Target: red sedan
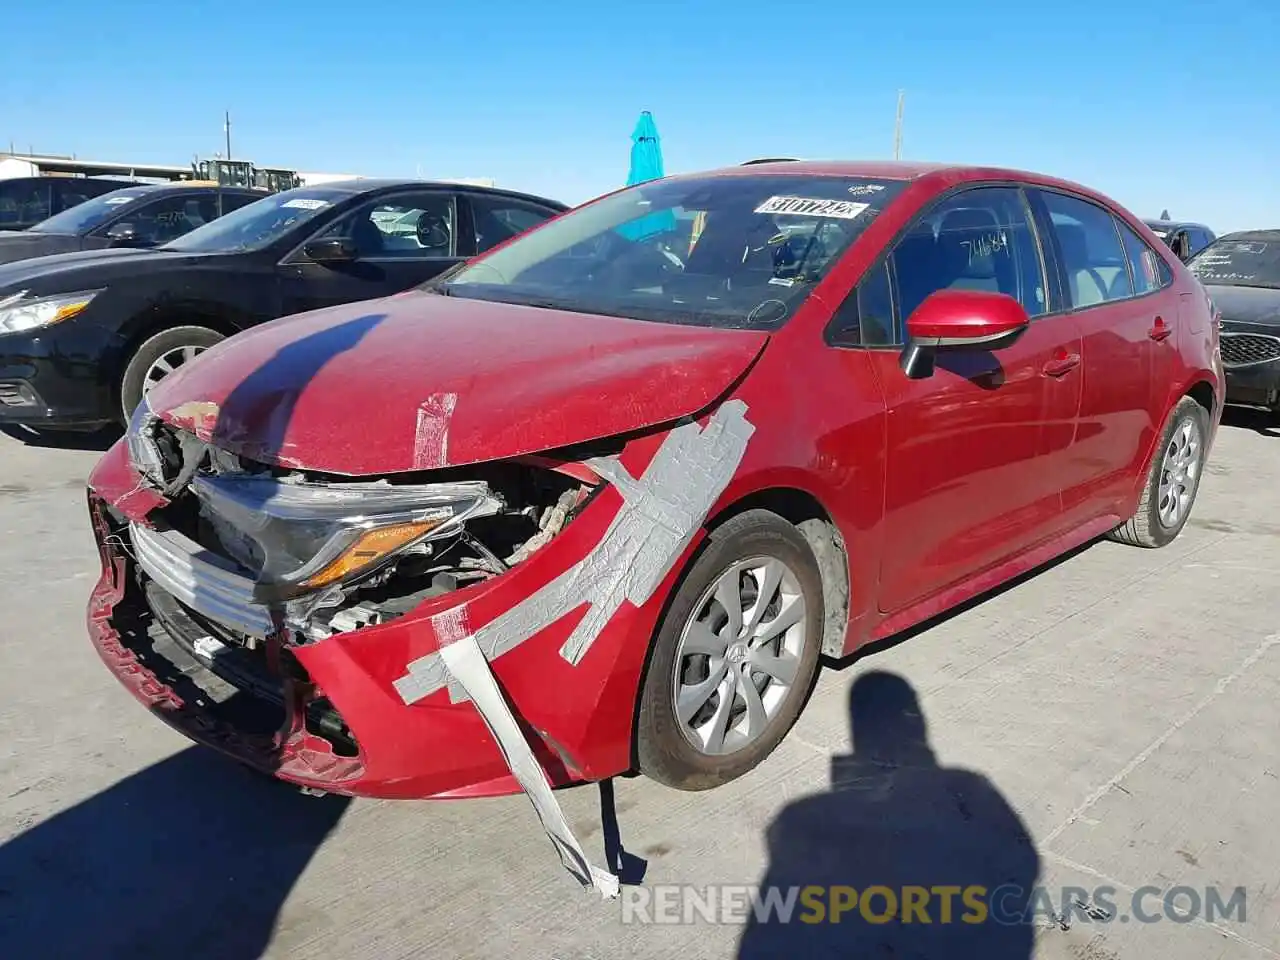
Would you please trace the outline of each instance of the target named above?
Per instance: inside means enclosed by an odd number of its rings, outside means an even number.
[[[1098,193],[1071,183],[1009,170],[880,163],[772,162],[667,179],[621,190],[556,218],[415,292],[276,320],[224,342],[158,385],[90,479],[90,505],[104,567],[89,608],[89,634],[106,663],[143,704],[189,736],[299,785],[345,794],[411,799],[529,792],[567,862],[581,860],[547,788],[636,770],[679,789],[707,789],[745,774],[776,747],[798,715],[822,658],[843,658],[1103,534],[1146,548],[1167,545],[1186,523],[1223,403],[1217,320],[1201,286],[1139,219]]]

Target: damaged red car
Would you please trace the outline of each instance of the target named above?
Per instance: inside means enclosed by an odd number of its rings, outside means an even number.
[[[409,293],[280,319],[224,341],[154,389],[91,477],[89,502],[104,569],[89,606],[89,634],[106,664],[142,703],[185,734],[299,786],[392,799],[530,792],[637,771],[684,790],[710,788],[746,773],[775,748],[799,714],[822,658],[836,659],[915,624],[1102,534],[1147,548],[1168,544],[1186,523],[1223,404],[1216,320],[1200,286],[1139,219],[1094,191],[1052,178],[994,169],[879,163],[776,162],[671,178],[625,189],[573,210]]]

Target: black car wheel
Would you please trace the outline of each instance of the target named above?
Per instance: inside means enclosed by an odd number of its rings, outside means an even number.
[[[704,550],[686,572],[659,627],[641,688],[636,730],[636,754],[640,773],[681,790],[705,790],[728,782],[750,771],[773,751],[797,719],[816,675],[824,622],[822,578],[811,548],[798,528],[772,512],[757,509],[738,514],[713,531]]]
[[[209,328],[194,326],[182,326],[161,331],[142,343],[128,364],[121,382],[120,399],[123,422],[127,424],[133,412],[149,390],[164,377],[225,338],[222,334]]]

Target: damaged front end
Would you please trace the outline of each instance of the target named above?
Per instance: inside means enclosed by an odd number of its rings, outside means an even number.
[[[353,731],[309,677],[298,651],[334,636],[392,623],[429,600],[495,579],[517,566],[558,535],[601,486],[589,468],[532,459],[434,471],[429,482],[420,476],[404,475],[357,481],[264,465],[238,456],[158,419],[143,405],[135,416],[124,444],[126,463],[115,463],[139,479],[133,489],[112,491],[110,483],[90,500],[109,571],[128,561],[129,577],[116,588],[130,599],[115,616],[135,636],[151,636],[145,650],[157,673],[188,693],[181,698],[246,734],[236,756],[304,786],[339,791],[362,773],[362,752]],[[254,701],[254,720],[214,702],[219,697]],[[214,738],[224,745],[235,730]]]
[[[359,482],[261,466],[175,431],[155,418],[144,418],[130,434],[131,457],[170,502],[146,523],[131,523],[130,537],[140,569],[180,602],[234,630],[249,647],[283,631],[296,644],[394,620],[428,599],[505,573],[555,536],[586,502],[595,487],[583,480],[525,463],[503,463],[466,469],[467,479],[442,478],[431,482],[386,478]]]
[[[566,867],[586,886],[616,891],[616,880],[587,863],[552,794],[552,786],[612,776],[630,769],[632,712],[650,639],[681,563],[697,546],[707,514],[735,475],[753,430],[741,400],[729,400],[702,423],[689,419],[672,428],[547,454],[359,479],[258,462],[140,408],[127,437],[107,454],[90,479],[90,505],[103,558],[103,575],[91,601],[88,627],[101,656],[136,696],[182,732],[304,788],[366,796],[416,798],[526,792]]]

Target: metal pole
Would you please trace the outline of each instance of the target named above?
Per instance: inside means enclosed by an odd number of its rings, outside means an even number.
[[[894,137],[894,159],[898,161],[901,157],[901,147],[905,92],[901,89],[898,94],[897,110]]]
[[[229,110],[225,114],[224,127],[226,147],[226,158],[229,162],[231,158],[231,141],[230,130],[231,124],[229,114]]]

